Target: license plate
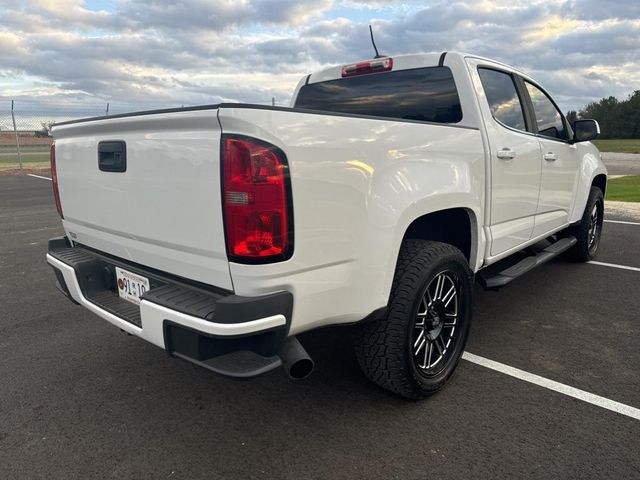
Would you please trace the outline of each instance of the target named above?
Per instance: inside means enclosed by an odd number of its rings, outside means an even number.
[[[118,267],[116,267],[116,278],[119,297],[135,304],[140,304],[140,298],[150,287],[149,279],[146,278]]]

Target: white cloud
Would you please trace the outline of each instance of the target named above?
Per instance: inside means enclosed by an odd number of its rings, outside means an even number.
[[[34,0],[25,4],[0,0],[0,85],[11,84],[11,91],[0,92],[0,99],[15,96],[35,102],[76,106],[79,102],[120,104],[122,109],[204,103],[228,100],[268,103],[273,95],[284,104],[301,76],[328,65],[372,57],[367,25],[373,22],[379,51],[393,55],[425,51],[463,50],[495,58],[526,70],[550,89],[565,109],[578,107],[602,96],[623,96],[640,87],[640,4],[635,0],[616,2],[615,10],[595,0],[555,0],[515,3],[508,1],[439,1],[427,3],[386,0],[217,0],[189,0],[166,2],[159,0],[120,0],[113,11],[93,11],[81,0]],[[356,15],[349,14],[357,7],[365,7]]]

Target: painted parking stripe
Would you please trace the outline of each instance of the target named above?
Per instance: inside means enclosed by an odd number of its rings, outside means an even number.
[[[462,358],[470,362],[545,388],[546,388],[583,401],[621,414],[635,419],[640,421],[640,409],[593,394],[549,379],[479,356],[468,352],[464,352]]]
[[[633,225],[640,226],[640,222],[621,221],[615,220],[602,220],[606,223],[613,223],[618,224]]]
[[[38,178],[47,180],[51,181],[52,179],[48,177],[32,174],[27,174],[28,176]]]
[[[623,265],[594,261],[589,261],[585,263],[603,266],[633,271],[637,271],[640,272],[640,268],[639,267],[635,267]]]

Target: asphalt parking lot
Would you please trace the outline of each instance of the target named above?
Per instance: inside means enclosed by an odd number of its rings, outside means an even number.
[[[55,290],[52,272],[44,260],[47,239],[62,233],[47,180],[30,177],[0,177],[0,382],[0,479],[48,478],[351,478],[640,478],[640,420],[580,400],[463,360],[450,384],[439,394],[423,402],[404,401],[370,384],[360,373],[351,346],[353,327],[332,328],[306,334],[301,339],[316,362],[316,371],[307,381],[294,383],[277,371],[247,383],[217,377],[197,367],[168,357],[162,350],[123,333],[82,308],[73,305]],[[595,264],[574,264],[559,258],[497,292],[476,291],[475,321],[466,351],[635,408],[640,408],[640,271]],[[640,224],[606,223],[597,261],[640,269]],[[634,218],[605,217],[609,220],[640,222]]]

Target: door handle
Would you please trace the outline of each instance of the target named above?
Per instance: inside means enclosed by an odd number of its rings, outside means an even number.
[[[500,159],[511,159],[515,158],[516,154],[517,153],[509,148],[505,148],[500,150],[497,153],[497,157]]]
[[[548,152],[542,157],[547,161],[556,161],[557,159],[556,155],[552,152]]]

